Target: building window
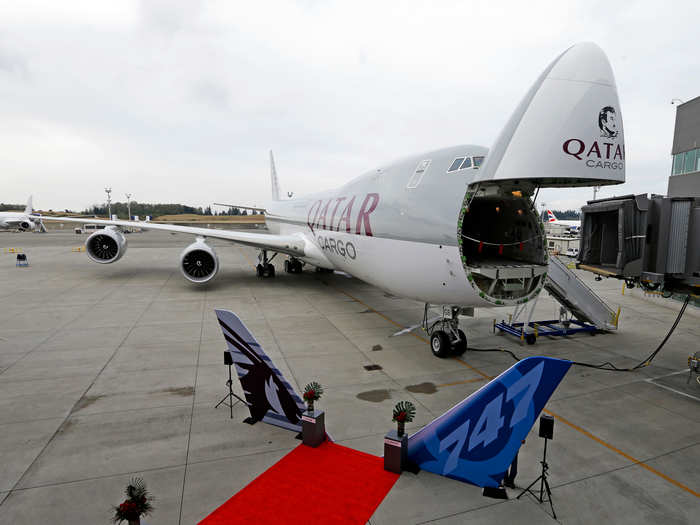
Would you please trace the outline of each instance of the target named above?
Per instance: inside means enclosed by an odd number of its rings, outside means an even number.
[[[681,174],[682,172],[683,163],[684,155],[683,153],[680,153],[673,156],[673,163],[672,174],[675,175]]]
[[[684,172],[685,173],[693,172],[695,170],[696,150],[692,150],[685,153]]]
[[[673,162],[672,175],[678,175],[700,171],[700,148],[677,154],[673,156]]]

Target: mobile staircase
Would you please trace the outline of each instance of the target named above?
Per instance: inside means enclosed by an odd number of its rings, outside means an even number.
[[[581,332],[587,332],[594,334],[599,331],[607,331],[617,329],[620,310],[614,311],[589,287],[580,279],[557,257],[550,257],[545,288],[563,307],[558,320],[531,321],[537,300],[518,306],[508,322],[504,321],[495,324],[494,328],[518,337],[529,344],[534,344],[539,336],[565,336]],[[527,310],[527,322],[517,322],[518,318],[525,315]]]

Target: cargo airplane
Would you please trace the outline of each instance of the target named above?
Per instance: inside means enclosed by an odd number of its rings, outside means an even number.
[[[430,348],[438,358],[465,352],[467,340],[459,325],[459,315],[467,307],[516,305],[530,301],[542,290],[548,267],[546,244],[541,221],[533,203],[540,188],[617,184],[625,181],[624,135],[615,80],[607,57],[595,43],[581,43],[568,48],[541,73],[515,110],[491,149],[477,145],[463,145],[412,155],[370,171],[335,190],[281,201],[274,163],[272,167],[272,200],[264,206],[268,233],[233,231],[132,221],[60,218],[60,222],[89,222],[108,226],[86,239],[87,257],[100,264],[116,263],[126,252],[127,240],[119,228],[134,227],[195,235],[196,240],[182,251],[179,265],[186,280],[201,284],[212,280],[219,270],[219,260],[207,238],[223,239],[259,249],[258,276],[271,278],[275,273],[269,254],[286,254],[285,271],[298,274],[305,263],[323,270],[345,272],[393,294],[443,307],[441,319],[424,328],[430,333]],[[598,117],[603,111],[608,119],[604,122]]]

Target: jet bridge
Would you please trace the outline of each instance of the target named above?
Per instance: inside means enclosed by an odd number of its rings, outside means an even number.
[[[577,267],[604,276],[625,280],[630,287],[638,284],[648,291],[658,291],[667,296],[677,293],[697,295],[700,290],[700,197],[667,197],[643,194],[617,197],[592,201],[582,208],[581,245]]]

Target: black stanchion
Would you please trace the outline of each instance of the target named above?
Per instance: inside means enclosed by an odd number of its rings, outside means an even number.
[[[322,411],[314,410],[310,412],[308,411],[303,413],[301,418],[302,422],[302,441],[305,446],[317,447],[323,443],[326,437],[325,426],[325,413]]]
[[[400,474],[403,470],[407,468],[407,451],[408,437],[404,432],[400,437],[395,429],[385,435],[384,440],[384,469],[388,471]]]

